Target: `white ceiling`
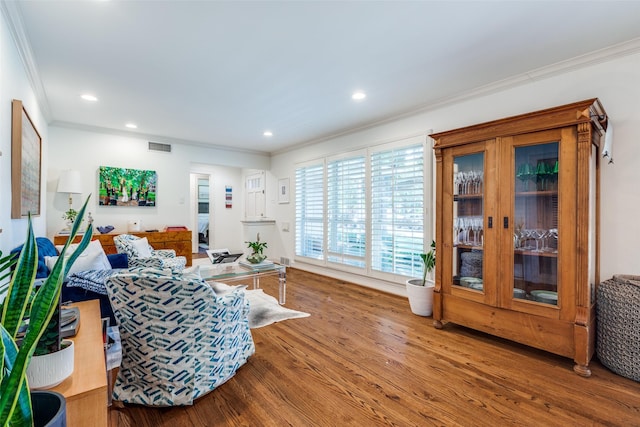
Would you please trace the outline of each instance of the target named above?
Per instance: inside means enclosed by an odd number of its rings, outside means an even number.
[[[531,71],[640,37],[640,1],[174,1],[21,0],[4,2],[18,35],[23,29],[22,46],[33,62],[31,71],[48,119],[54,124],[125,131],[124,123],[131,121],[139,126],[133,133],[157,141],[183,141],[271,152],[322,139],[392,117],[447,102],[487,85],[500,86],[497,82],[516,81]],[[100,100],[92,104],[78,98],[82,92],[93,92]],[[369,95],[361,102],[351,101],[351,93],[359,88]],[[275,133],[270,139],[261,135],[266,128]]]

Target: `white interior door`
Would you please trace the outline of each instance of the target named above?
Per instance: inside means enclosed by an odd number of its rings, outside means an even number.
[[[265,202],[265,171],[261,171],[247,176],[245,183],[245,219],[259,219],[265,216],[266,203]]]

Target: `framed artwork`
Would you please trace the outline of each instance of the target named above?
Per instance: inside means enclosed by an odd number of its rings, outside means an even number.
[[[225,189],[225,208],[229,209],[232,208],[232,199],[233,201],[232,192],[232,186],[226,186]]]
[[[121,168],[104,166],[99,166],[99,188],[98,190],[100,206],[122,206],[145,207],[156,207],[157,175],[156,171]]]
[[[15,219],[24,217],[31,213],[32,217],[40,215],[41,183],[41,137],[30,118],[21,101],[13,99],[12,104],[12,127],[11,164],[12,198],[11,217]]]
[[[283,178],[278,180],[278,203],[283,204],[289,203],[289,178]]]

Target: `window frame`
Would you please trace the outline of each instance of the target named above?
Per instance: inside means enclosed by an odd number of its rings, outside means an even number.
[[[433,197],[435,186],[435,157],[433,153],[433,141],[426,132],[415,135],[383,142],[358,149],[351,150],[307,161],[296,163],[294,176],[296,181],[293,187],[296,192],[294,198],[294,261],[329,268],[333,270],[356,274],[396,283],[403,283],[414,276],[372,270],[372,214],[371,191],[372,181],[371,170],[373,153],[407,147],[412,145],[423,144],[423,252],[427,251],[435,235],[435,217],[433,213]],[[365,268],[359,268],[339,263],[328,261],[328,235],[327,200],[328,182],[327,173],[329,161],[352,157],[361,152],[365,152],[365,186],[366,190],[365,201],[366,232],[365,237]],[[297,254],[297,228],[298,222],[297,213],[297,169],[323,164],[323,210],[325,219],[323,225],[323,258],[319,259],[303,256]]]

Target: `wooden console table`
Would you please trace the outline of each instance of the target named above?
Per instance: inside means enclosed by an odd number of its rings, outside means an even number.
[[[192,232],[189,230],[181,230],[179,231],[136,232],[126,232],[129,234],[148,239],[149,244],[155,249],[171,249],[175,250],[177,256],[184,256],[187,261],[186,266],[192,266]],[[102,246],[107,254],[113,254],[117,253],[112,237],[125,233],[115,233],[101,234],[96,231],[91,239],[100,241]],[[54,245],[62,245],[67,241],[68,235],[54,235]],[[74,242],[79,242],[82,236],[77,236]]]
[[[106,427],[108,422],[107,403],[107,381],[101,318],[99,300],[91,300],[72,304],[80,309],[80,326],[77,334],[70,339],[74,341],[74,370],[72,375],[53,389],[66,397],[67,427],[80,427],[89,426]]]

